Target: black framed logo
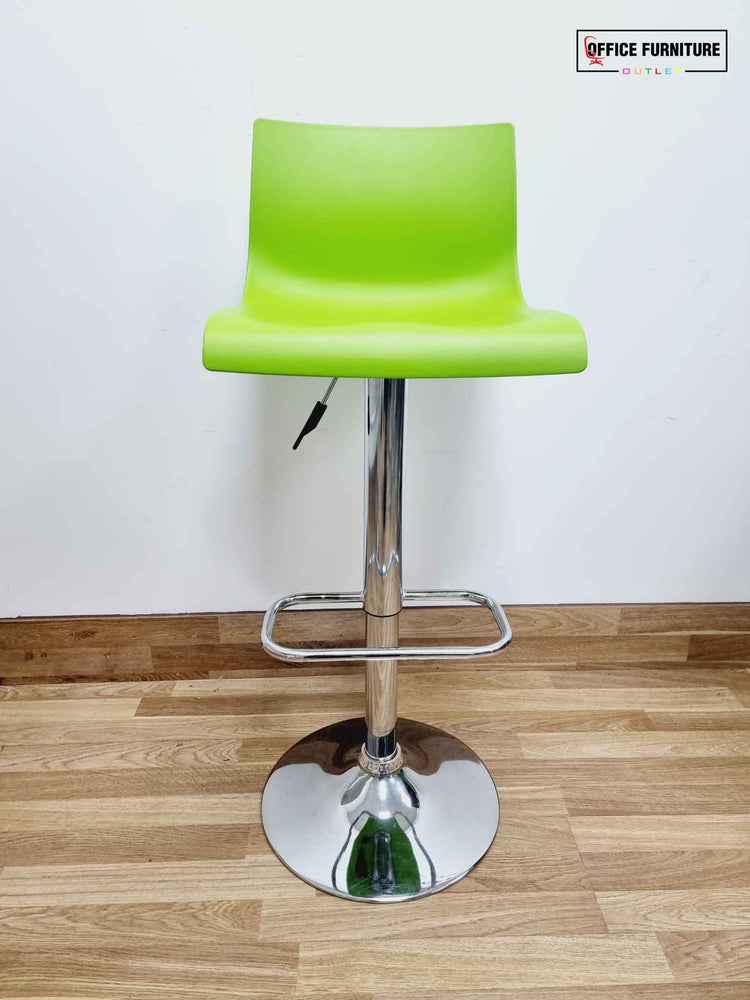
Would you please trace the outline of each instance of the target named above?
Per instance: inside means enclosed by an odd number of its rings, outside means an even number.
[[[576,33],[576,73],[617,73],[623,76],[651,78],[664,77],[676,78],[685,73],[728,72],[728,31],[724,29],[627,29],[623,30],[605,29],[598,30],[578,29]]]

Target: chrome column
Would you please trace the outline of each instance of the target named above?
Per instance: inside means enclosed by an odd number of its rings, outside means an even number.
[[[368,378],[366,393],[366,529],[364,589],[354,593],[300,593],[281,598],[268,607],[261,633],[264,649],[284,662],[353,661],[366,662],[366,715],[322,728],[292,746],[276,764],[264,788],[261,806],[263,827],[271,847],[291,871],[320,890],[349,899],[374,902],[392,902],[426,896],[456,882],[475,866],[492,843],[499,821],[498,797],[491,775],[470,748],[446,732],[403,718],[396,724],[397,660],[485,656],[507,645],[512,635],[504,610],[489,597],[472,591],[403,591],[401,558],[402,472],[405,406],[405,380]],[[491,610],[501,634],[495,642],[479,646],[399,646],[399,615],[403,602],[433,603],[436,599],[478,604]],[[313,606],[332,602],[361,604],[366,614],[366,647],[284,646],[273,639],[276,615],[295,605]]]
[[[362,603],[366,614],[366,643],[368,647],[391,648],[398,646],[398,618],[403,602],[401,554],[403,444],[405,413],[405,379],[368,379],[366,383],[366,450],[365,574]],[[366,714],[367,734],[365,748],[369,756],[378,759],[391,757],[396,751],[396,726],[397,659],[366,660]]]

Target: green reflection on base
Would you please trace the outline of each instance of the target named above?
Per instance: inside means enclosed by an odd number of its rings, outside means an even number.
[[[407,836],[395,819],[380,820],[370,817],[356,838],[351,852],[347,869],[347,884],[350,895],[362,897],[389,895],[415,894],[421,887],[420,875],[413,848]]]

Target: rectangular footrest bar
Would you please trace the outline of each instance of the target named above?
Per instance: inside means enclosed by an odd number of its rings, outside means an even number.
[[[403,646],[387,648],[299,648],[284,646],[273,640],[273,630],[278,613],[297,605],[310,605],[336,603],[363,603],[363,593],[299,593],[280,598],[270,606],[264,617],[261,634],[262,645],[271,656],[290,663],[317,661],[347,661],[381,659],[450,659],[488,656],[508,645],[512,637],[512,630],[503,608],[489,596],[474,591],[453,591],[429,590],[404,592],[403,602],[443,601],[453,604],[470,603],[486,607],[490,610],[499,629],[499,638],[490,644],[474,646]]]

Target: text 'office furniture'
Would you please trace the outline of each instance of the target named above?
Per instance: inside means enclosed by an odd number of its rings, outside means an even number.
[[[275,602],[264,617],[262,641],[271,656],[293,663],[360,660],[366,663],[365,716],[316,731],[292,747],[275,766],[263,791],[262,819],[267,838],[279,858],[297,875],[322,890],[359,901],[399,901],[432,893],[457,881],[476,865],[492,843],[500,817],[494,782],[478,757],[462,741],[428,725],[396,717],[397,660],[489,656],[508,644],[512,633],[503,609],[490,597],[471,591],[403,591],[401,549],[402,464],[406,379],[572,373],[586,368],[586,341],[574,317],[525,305],[517,272],[514,129],[508,124],[431,128],[364,128],[258,120],[254,126],[248,269],[242,303],[211,315],[204,336],[204,366],[215,371],[366,378],[366,510],[364,583],[362,593],[290,595]],[[482,604],[495,615],[498,639],[485,646],[417,647],[398,645],[399,612],[405,602],[428,603],[436,600]],[[295,605],[360,602],[366,616],[366,648],[287,648],[273,639],[277,613]]]

